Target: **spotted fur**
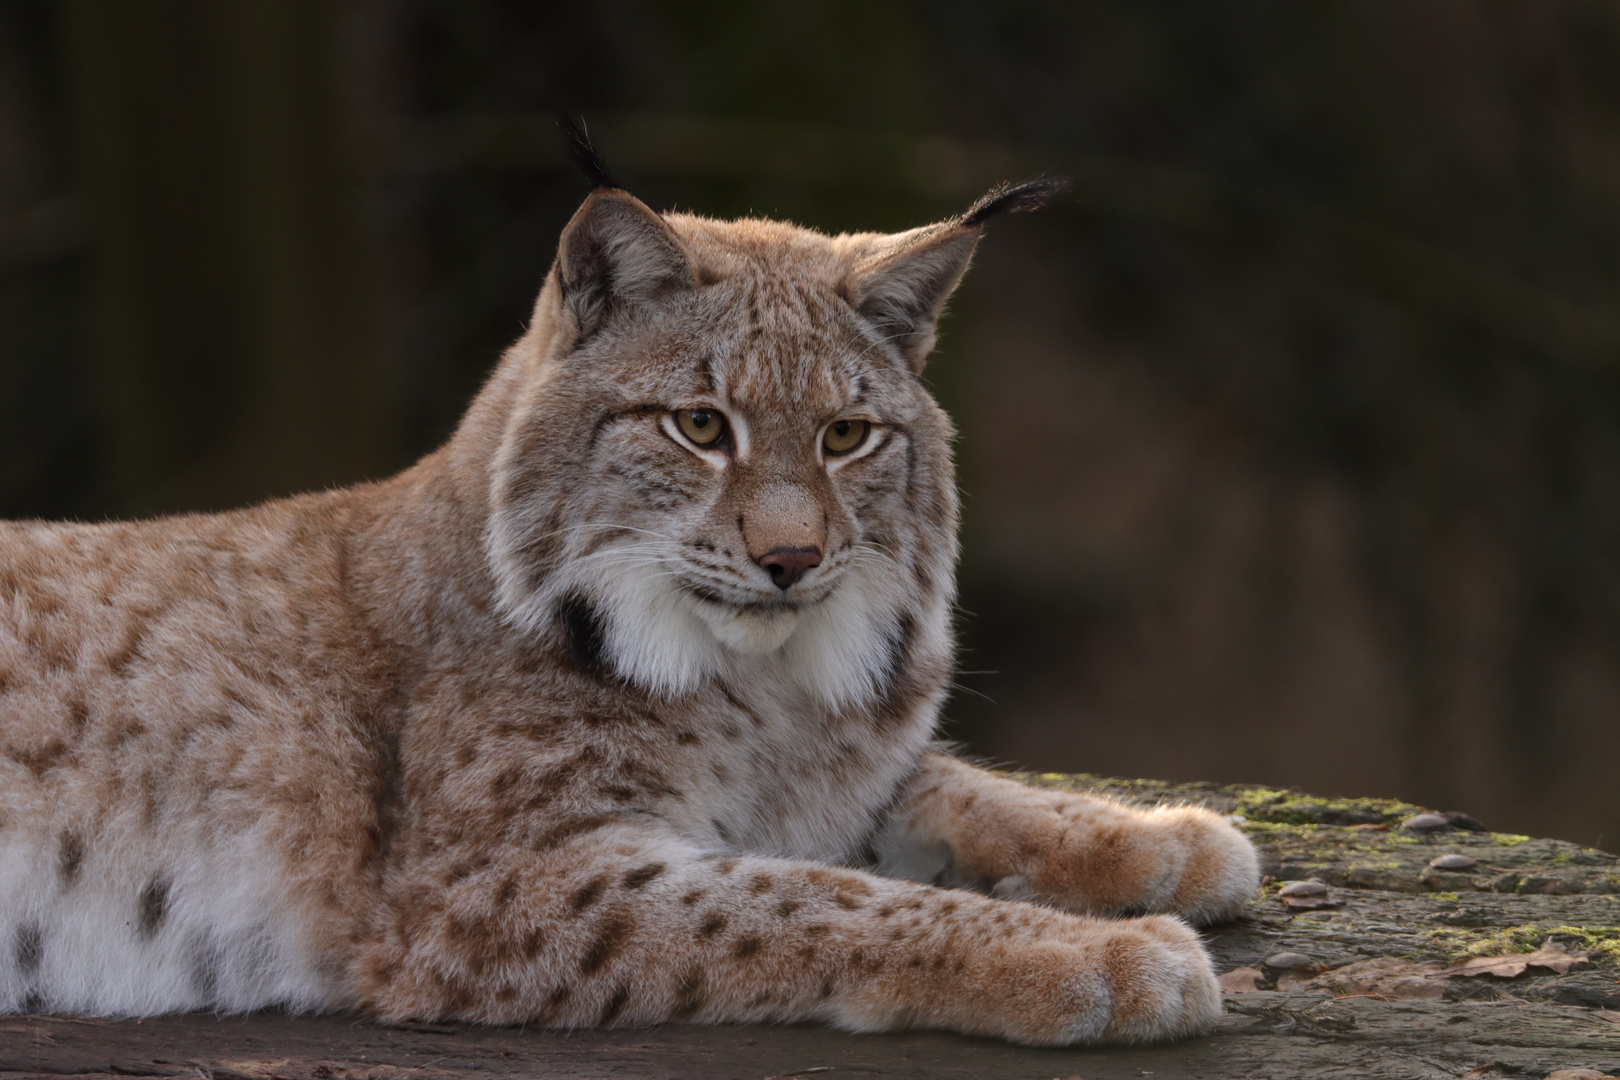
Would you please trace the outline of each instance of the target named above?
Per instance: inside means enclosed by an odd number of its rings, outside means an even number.
[[[828,236],[781,223],[657,215],[623,191],[599,187],[568,226],[531,320],[445,447],[394,479],[223,514],[131,523],[0,525],[0,1009],[140,1015],[182,1009],[359,1008],[379,1017],[579,1025],[820,1019],[855,1031],[934,1026],[1043,1044],[1175,1037],[1207,1027],[1219,1009],[1209,962],[1186,922],[1230,916],[1255,887],[1254,853],[1226,823],[1194,809],[1148,814],[1077,796],[1032,791],[930,749],[950,670],[957,515],[948,421],[919,380],[941,308],[968,263],[987,210],[907,233]],[[822,433],[840,417],[871,422],[866,442],[842,457],[823,453]],[[718,411],[727,438],[698,447],[673,418],[681,408]],[[780,587],[761,558],[814,550],[820,561]]]

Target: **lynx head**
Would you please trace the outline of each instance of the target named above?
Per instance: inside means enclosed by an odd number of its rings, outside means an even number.
[[[577,661],[661,695],[681,695],[715,675],[772,680],[838,710],[881,696],[901,664],[925,662],[948,671],[957,520],[949,422],[920,379],[944,304],[968,265],[984,219],[997,211],[1036,204],[1055,185],[1038,181],[995,190],[960,218],[894,235],[826,235],[781,222],[657,214],[634,197],[605,183],[593,191],[565,229],[528,333],[507,361],[520,366],[493,470],[487,545],[505,617],[573,652]]]

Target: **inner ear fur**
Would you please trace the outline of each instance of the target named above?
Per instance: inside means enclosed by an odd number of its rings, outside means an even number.
[[[674,234],[659,216],[638,199],[619,189],[600,189],[590,195],[565,228],[559,246],[557,273],[564,307],[574,316],[580,340],[594,334],[618,308],[645,302],[676,289],[692,287],[692,263]]]
[[[937,323],[948,299],[966,271],[981,232],[978,226],[955,222],[927,227],[891,237],[857,265],[850,281],[853,305],[880,333],[896,345],[913,371],[920,373],[937,340]]]

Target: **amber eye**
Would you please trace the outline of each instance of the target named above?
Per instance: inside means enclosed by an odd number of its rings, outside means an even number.
[[[675,418],[682,433],[694,443],[700,446],[712,445],[721,437],[725,430],[725,422],[721,413],[712,410],[698,409],[676,411]]]
[[[829,454],[842,454],[850,452],[862,444],[869,433],[870,425],[868,421],[856,419],[841,419],[830,425],[824,433],[823,446]]]

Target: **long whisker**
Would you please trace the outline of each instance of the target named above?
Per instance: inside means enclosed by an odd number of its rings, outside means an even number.
[[[627,525],[617,524],[599,523],[592,527],[610,529],[615,529],[652,536],[662,539],[677,542],[677,538],[669,534]]]
[[[611,547],[577,556],[577,560],[600,558],[616,555],[659,554],[671,555],[663,545],[632,545],[621,547]]]
[[[981,699],[993,705],[999,704],[988,695],[974,688],[966,686],[959,681],[953,680],[949,685],[953,691],[968,694]]]
[[[879,544],[868,541],[863,541],[855,544],[851,549],[857,559],[863,556],[871,557],[875,555],[885,557],[898,562],[903,561],[900,552],[887,545]]]
[[[648,535],[670,541],[679,542],[677,537],[656,531],[623,524],[607,522],[587,522],[567,526],[547,532],[533,534],[525,539],[527,543],[532,543],[558,536],[589,531],[604,531],[617,530]]]
[[[687,565],[685,561],[676,557],[662,557],[642,555],[630,555],[618,559],[602,561],[597,565],[612,567],[638,566],[643,565],[651,566],[655,565],[662,566],[668,565],[679,566]]]

